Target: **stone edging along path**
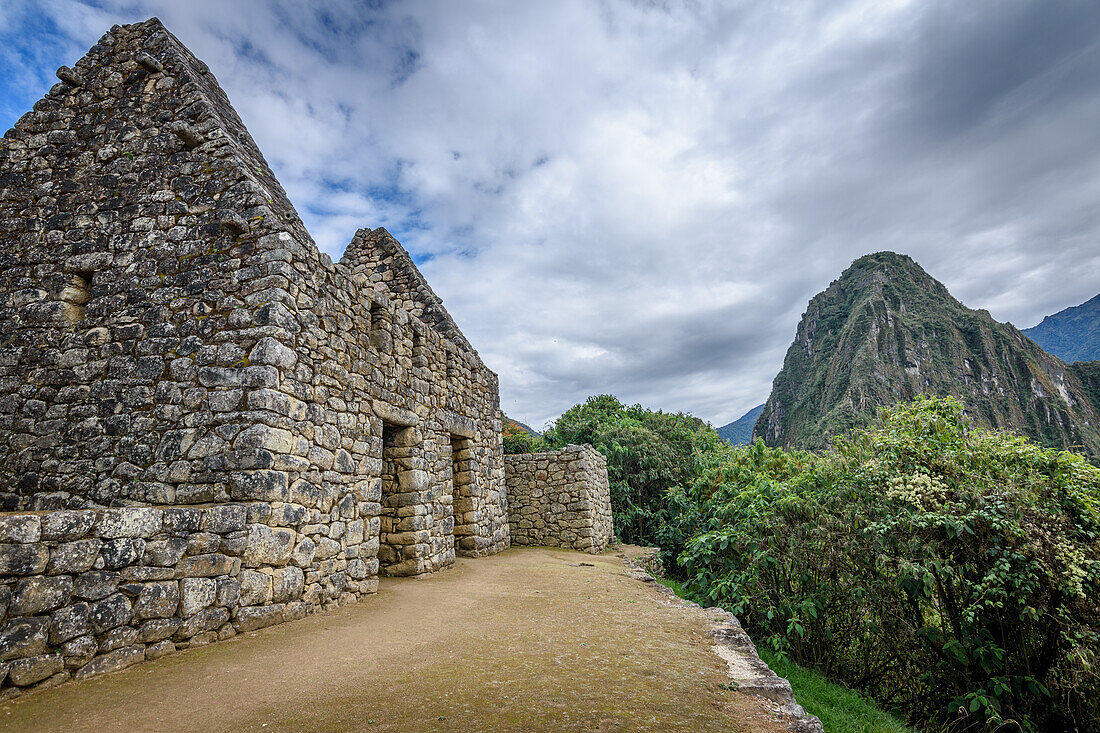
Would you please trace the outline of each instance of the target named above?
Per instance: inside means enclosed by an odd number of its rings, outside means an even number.
[[[669,605],[697,609],[711,621],[710,633],[714,639],[713,651],[727,663],[730,678],[740,692],[764,698],[777,706],[776,711],[792,733],[824,733],[823,725],[817,717],[810,714],[795,700],[789,681],[779,676],[761,660],[755,646],[735,615],[717,607],[706,608],[677,596],[672,589],[657,582],[650,570],[658,560],[655,549],[647,554],[632,557],[623,552],[619,556],[627,566],[627,575],[640,581],[654,584],[657,590],[669,596]]]

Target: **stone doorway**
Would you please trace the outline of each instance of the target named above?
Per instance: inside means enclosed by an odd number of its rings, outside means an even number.
[[[429,526],[431,517],[426,495],[426,473],[418,468],[420,436],[418,429],[383,422],[382,439],[381,502],[379,549],[378,553],[380,572],[389,575],[415,575],[425,571],[424,566],[430,550]]]
[[[473,463],[474,457],[471,439],[451,434],[452,480],[452,497],[454,550],[457,557],[466,551],[475,549],[472,545],[475,527],[473,487]],[[465,547],[461,546],[464,538],[471,538]]]

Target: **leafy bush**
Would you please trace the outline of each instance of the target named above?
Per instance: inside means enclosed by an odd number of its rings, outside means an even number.
[[[871,427],[835,441],[832,452],[816,454],[766,448],[761,442],[734,451],[702,472],[690,488],[671,499],[681,507],[680,524],[699,528],[679,558],[691,591],[729,607],[775,652],[812,665],[873,697],[884,707],[900,707],[916,722],[950,725],[951,729],[1090,730],[1100,729],[1100,680],[1096,671],[1100,605],[1100,471],[1079,455],[1044,449],[1020,437],[970,428],[957,401],[922,399],[884,411]]]
[[[518,454],[543,452],[551,449],[541,436],[534,435],[517,422],[506,417],[502,421],[503,450],[505,454]]]
[[[607,457],[615,532],[623,542],[656,545],[662,548],[666,567],[676,567],[673,562],[693,528],[683,523],[679,513],[689,506],[682,502],[683,492],[675,492],[670,502],[669,490],[690,485],[715,455],[728,455],[730,449],[712,428],[702,421],[689,415],[654,412],[637,405],[625,406],[611,395],[597,395],[568,410],[543,434],[550,446],[559,448],[571,443],[592,445]]]

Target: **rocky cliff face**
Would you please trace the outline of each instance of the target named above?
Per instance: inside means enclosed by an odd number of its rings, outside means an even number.
[[[968,309],[909,257],[884,251],[858,259],[830,286],[811,300],[753,434],[773,445],[814,449],[828,444],[829,437],[867,423],[879,408],[923,394],[958,397],[978,425],[1021,432],[1046,445],[1080,450],[1093,457],[1100,457],[1098,406],[1094,405],[1080,372],[1044,351],[1013,326],[995,321],[987,311]]]

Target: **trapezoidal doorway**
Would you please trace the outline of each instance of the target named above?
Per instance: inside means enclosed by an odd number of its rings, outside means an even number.
[[[450,435],[452,463],[452,501],[454,550],[456,557],[467,551],[475,549],[472,545],[476,519],[473,493],[474,459],[471,440],[455,435]],[[471,538],[465,547],[461,546],[464,538]]]
[[[400,426],[383,422],[382,451],[380,541],[378,555],[381,572],[388,575],[416,575],[430,571],[429,558],[431,548],[430,531],[432,516],[428,486],[428,475],[422,468],[421,437],[417,428]]]

